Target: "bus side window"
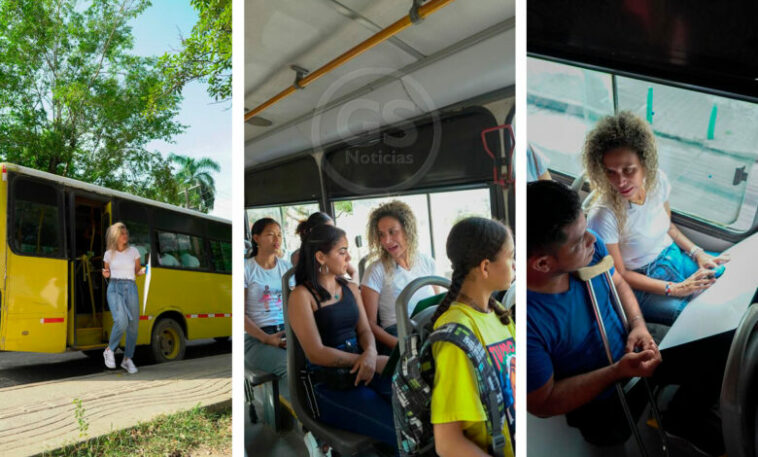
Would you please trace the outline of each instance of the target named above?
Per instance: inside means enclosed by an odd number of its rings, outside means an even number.
[[[136,248],[140,254],[140,259],[141,265],[145,266],[147,261],[147,256],[150,251],[150,246],[149,229],[147,224],[132,221],[128,220],[124,220],[124,223],[129,231],[129,241],[130,245]]]
[[[204,250],[203,238],[184,234],[179,234],[167,232],[158,232],[159,250],[159,263],[163,266],[170,266],[194,269],[207,269],[208,267]]]
[[[15,249],[18,253],[51,257],[60,257],[62,254],[58,205],[58,196],[54,186],[27,180],[19,180],[14,183],[14,209],[12,235]]]
[[[220,273],[232,273],[231,258],[231,253],[232,247],[230,242],[211,240],[210,245],[215,272]]]

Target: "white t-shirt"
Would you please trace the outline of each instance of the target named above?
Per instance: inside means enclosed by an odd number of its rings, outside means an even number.
[[[139,252],[135,247],[131,246],[123,251],[111,250],[107,250],[104,255],[103,259],[105,263],[108,263],[110,271],[110,278],[115,279],[122,279],[135,280],[135,272],[136,260],[142,258]]]
[[[637,269],[651,263],[666,248],[674,242],[668,233],[671,221],[663,205],[668,201],[671,189],[670,184],[664,172],[659,169],[657,175],[657,182],[655,186],[647,195],[643,205],[629,204],[627,212],[627,220],[623,233],[619,235],[618,222],[614,213],[607,203],[601,202],[593,206],[590,210],[588,218],[588,227],[596,232],[606,244],[618,244],[626,269]]]
[[[270,269],[263,269],[254,258],[250,258],[245,261],[244,280],[247,293],[245,301],[245,314],[249,317],[260,327],[283,324],[282,277],[292,266],[288,260],[276,259],[276,265]]]
[[[362,286],[367,287],[379,293],[378,320],[383,329],[397,323],[395,309],[396,299],[408,283],[417,278],[437,274],[433,258],[419,252],[410,270],[405,270],[396,264],[392,275],[387,275],[381,260],[374,261],[365,271]],[[417,291],[411,298],[408,308],[409,315],[415,308],[418,301],[435,295],[434,289],[430,286],[425,286]]]

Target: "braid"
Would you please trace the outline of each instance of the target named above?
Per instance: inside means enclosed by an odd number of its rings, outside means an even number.
[[[498,317],[503,325],[506,326],[510,324],[511,320],[510,310],[506,310],[499,302],[492,297],[490,297],[489,302],[489,307],[493,309],[495,313]]]
[[[451,284],[446,295],[438,306],[431,320],[431,324],[434,325],[439,317],[448,310],[451,304],[457,297],[459,293],[467,272],[460,268],[454,268],[451,280]]]

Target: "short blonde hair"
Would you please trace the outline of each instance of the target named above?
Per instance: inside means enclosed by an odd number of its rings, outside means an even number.
[[[118,247],[118,239],[123,232],[129,233],[124,223],[120,222],[117,222],[108,227],[106,234],[106,242],[107,250],[112,251],[117,251]]]
[[[371,258],[379,258],[384,266],[386,272],[391,273],[394,269],[394,261],[389,253],[381,247],[378,230],[378,222],[385,217],[390,217],[396,219],[400,224],[405,234],[407,246],[407,259],[409,266],[412,266],[417,252],[418,247],[417,224],[416,219],[410,207],[406,204],[398,200],[394,200],[386,203],[373,210],[369,216],[367,231]]]

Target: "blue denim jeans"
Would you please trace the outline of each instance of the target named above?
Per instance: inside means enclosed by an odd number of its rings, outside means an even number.
[[[279,384],[279,391],[280,395],[289,400],[289,390],[287,374],[287,354],[285,349],[265,344],[256,338],[245,333],[245,365],[252,369],[256,369],[275,374],[280,377]]]
[[[110,336],[109,343],[109,347],[113,352],[117,348],[122,336],[126,331],[126,339],[124,353],[124,358],[132,359],[134,352],[138,333],[139,315],[139,303],[137,287],[135,281],[131,280],[119,279],[114,278],[110,280],[107,290],[107,298],[113,321],[113,325]]]
[[[398,444],[394,424],[391,401],[392,392],[391,387],[391,378],[382,376],[378,372],[367,386],[363,384],[346,390],[334,390],[321,383],[314,385],[314,390],[320,421],[333,426],[337,428],[372,437],[396,449]]]
[[[313,387],[315,397],[318,410],[318,420],[337,428],[372,437],[397,449],[397,441],[391,402],[392,392],[391,377],[375,373],[370,383],[366,385],[362,383],[357,387],[340,390],[331,388],[322,382],[317,382]],[[359,353],[360,347],[357,342],[356,338],[352,338],[336,348],[350,352]],[[307,369],[312,373],[325,368],[307,362]]]
[[[680,247],[673,243],[662,251],[656,259],[647,265],[635,270],[637,272],[653,278],[674,283],[678,283],[683,281],[693,274],[699,269],[698,264],[679,248]],[[638,290],[633,290],[639,303],[640,308],[647,322],[671,325],[694,296],[682,297],[667,296]],[[719,255],[714,253],[708,253],[715,256]]]

